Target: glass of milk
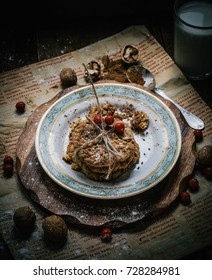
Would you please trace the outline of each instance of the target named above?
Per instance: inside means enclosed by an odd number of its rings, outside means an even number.
[[[186,76],[190,79],[197,80],[201,80],[206,78],[212,75],[212,0],[176,0],[174,6],[174,58],[175,62]]]

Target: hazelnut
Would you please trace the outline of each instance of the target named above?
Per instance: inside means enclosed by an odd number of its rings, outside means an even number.
[[[24,206],[15,210],[13,218],[15,224],[20,231],[24,233],[29,233],[34,229],[36,218],[36,216],[33,210],[28,206]]]
[[[66,87],[75,85],[77,82],[77,76],[75,71],[71,68],[63,68],[60,73],[61,84]]]
[[[50,215],[43,220],[42,226],[44,233],[44,240],[48,243],[50,244],[59,246],[64,244],[66,242],[67,238],[67,234],[68,230],[67,226],[65,222],[60,216],[54,215]]]
[[[212,145],[207,145],[203,147],[197,152],[197,161],[200,165],[207,166],[205,165],[209,166],[212,165]]]

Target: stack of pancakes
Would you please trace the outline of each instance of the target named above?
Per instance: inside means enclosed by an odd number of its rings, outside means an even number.
[[[87,119],[83,120],[79,120],[73,127],[69,135],[69,143],[67,149],[67,153],[64,159],[71,164],[73,169],[80,170],[89,178],[96,181],[106,181],[114,179],[126,172],[132,170],[138,162],[140,154],[139,147],[134,138],[133,132],[128,124],[126,122],[124,132],[120,134],[116,133],[113,129],[103,131],[93,123]]]

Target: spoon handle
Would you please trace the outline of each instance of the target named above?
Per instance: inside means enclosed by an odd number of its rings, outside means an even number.
[[[160,89],[155,87],[154,89],[153,89],[155,93],[159,94],[161,96],[165,99],[168,100],[174,104],[181,112],[187,122],[191,128],[196,129],[203,129],[204,127],[204,122],[200,118],[188,111],[184,108],[175,102],[170,98]]]

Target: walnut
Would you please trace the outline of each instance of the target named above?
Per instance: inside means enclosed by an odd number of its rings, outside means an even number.
[[[121,56],[123,61],[127,63],[134,63],[138,62],[139,58],[139,53],[138,49],[134,46],[130,45],[127,45],[123,48]]]
[[[18,229],[23,233],[30,233],[34,229],[36,218],[36,216],[33,210],[28,206],[24,206],[15,210],[13,217],[14,222]]]
[[[77,76],[75,70],[74,70],[71,68],[63,68],[60,73],[61,84],[65,87],[67,87],[75,85],[77,82]]]
[[[85,78],[87,82],[91,82],[89,80],[89,76],[94,82],[96,81],[100,78],[101,70],[101,66],[98,62],[93,60],[94,61],[89,62],[86,66],[86,68],[84,72]]]
[[[64,245],[67,239],[68,228],[65,222],[60,216],[54,215],[50,215],[43,220],[42,226],[44,233],[44,239],[47,243],[58,246]]]

